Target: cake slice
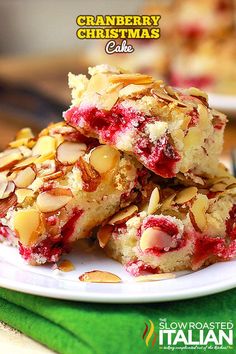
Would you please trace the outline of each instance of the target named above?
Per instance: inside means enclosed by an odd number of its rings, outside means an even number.
[[[223,173],[214,178],[202,179],[202,183],[191,186],[184,186],[177,183],[162,185],[158,185],[152,190],[147,207],[130,206],[117,214],[101,227],[98,233],[99,242],[109,256],[121,262],[131,274],[136,276],[146,272],[157,273],[170,272],[182,270],[196,270],[206,265],[230,259],[236,256],[236,179],[228,174]]]
[[[93,228],[101,223],[121,208],[129,204],[137,195],[141,185],[145,183],[147,173],[142,166],[130,157],[109,146],[100,145],[96,139],[84,137],[72,127],[64,123],[52,124],[41,132],[35,139],[29,129],[24,129],[19,132],[16,138],[5,151],[0,154],[0,239],[19,245],[19,252],[26,261],[32,264],[38,264],[57,261],[62,254],[69,251],[73,242],[80,238],[89,236]]]
[[[103,65],[88,69],[91,76],[90,80],[84,75],[69,75],[69,85],[72,89],[72,106],[64,115],[65,120],[71,125],[75,127],[86,136],[98,138],[100,143],[110,145],[135,156],[144,166],[156,174],[165,178],[175,177],[179,173],[200,175],[204,173],[217,174],[217,167],[223,143],[223,136],[226,119],[225,115],[209,108],[207,94],[195,88],[179,91],[167,86],[161,81],[155,81],[151,76],[138,74],[126,73],[117,68]]]

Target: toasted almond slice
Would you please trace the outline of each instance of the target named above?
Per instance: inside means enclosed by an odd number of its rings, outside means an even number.
[[[122,97],[127,97],[143,93],[151,87],[151,85],[143,85],[131,84],[123,88],[119,91],[119,97],[124,98]]]
[[[202,97],[206,99],[207,101],[208,99],[208,95],[206,94],[207,93],[199,89],[194,87],[191,87],[186,90],[189,95],[197,97]]]
[[[70,165],[75,163],[79,158],[85,154],[87,148],[86,144],[81,143],[77,143],[66,141],[64,142],[58,146],[56,153],[56,157],[58,161],[64,165]]]
[[[228,185],[226,189],[226,190],[235,189],[236,187],[236,183],[231,183],[233,184]]]
[[[148,75],[138,74],[120,74],[118,75],[112,75],[109,77],[109,81],[113,83],[121,82],[125,84],[150,84],[153,82],[153,78],[152,77]]]
[[[15,149],[11,151],[5,155],[4,153],[4,155],[0,157],[0,172],[6,170],[7,170],[13,167],[18,161],[22,160],[23,156],[19,150],[17,149]]]
[[[206,212],[209,206],[209,201],[207,197],[207,196],[199,194],[198,194],[195,201],[193,203],[191,207],[190,214],[190,218],[193,223],[193,226],[197,227],[197,231],[198,231],[202,232],[205,228],[207,223],[206,214]]]
[[[104,109],[108,111],[114,106],[117,101],[119,97],[119,91],[117,90],[115,91],[101,95],[99,98],[99,102],[102,106],[103,108]]]
[[[83,274],[79,277],[79,280],[84,282],[99,283],[117,283],[121,282],[121,278],[114,274],[109,272],[97,270],[95,270],[93,271],[87,272]]]
[[[152,89],[151,91],[153,95],[154,96],[159,98],[163,100],[164,101],[171,103],[176,103],[176,105],[183,107],[188,107],[188,105],[187,105],[183,102],[179,100],[175,99],[172,97],[168,95],[163,91],[155,89]]]
[[[59,188],[55,188],[41,193],[40,193],[37,198],[36,203],[40,211],[45,213],[50,212],[52,212],[58,210],[67,205],[72,198],[73,197],[72,193],[70,189]]]
[[[28,139],[34,138],[34,136],[31,129],[29,128],[25,128],[21,129],[21,130],[17,132],[15,140]]]
[[[99,73],[91,77],[91,78],[89,81],[87,89],[87,93],[96,93],[101,94],[106,92],[106,91],[111,85],[108,79],[108,75]]]
[[[213,185],[210,189],[210,191],[215,192],[223,192],[226,188],[228,186],[224,183],[217,183]]]
[[[27,166],[31,165],[36,162],[36,161],[38,157],[36,156],[33,156],[29,157],[16,164],[14,167],[14,169],[20,169]]]
[[[160,196],[159,189],[156,187],[152,192],[149,203],[148,208],[148,213],[149,215],[155,213],[156,211],[159,207]]]
[[[9,196],[13,194],[15,190],[15,186],[14,182],[10,181],[6,182],[5,184],[5,182],[1,182],[0,185],[0,200],[8,198]]]
[[[111,225],[103,225],[99,230],[97,234],[97,238],[99,242],[100,247],[103,248],[105,247],[109,240],[111,236],[113,230],[113,226]]]
[[[58,171],[54,173],[50,174],[46,176],[43,176],[42,178],[44,182],[51,180],[53,180],[59,178],[63,176],[63,172],[61,170],[59,171]]]
[[[162,280],[172,279],[176,277],[177,276],[173,273],[164,273],[162,274],[153,274],[141,276],[136,277],[135,280],[135,281],[140,282],[157,281]]]
[[[204,130],[209,126],[210,122],[208,111],[207,107],[202,104],[199,104],[197,107],[197,108],[199,115],[199,126],[201,130]]]
[[[54,155],[56,151],[56,142],[55,138],[48,136],[40,136],[32,150],[32,154],[33,156],[38,155],[42,156],[41,155],[45,156],[52,154]]]
[[[161,211],[165,211],[166,210],[171,209],[171,207],[176,195],[176,193],[174,193],[172,194],[164,200],[162,204],[161,205]]]
[[[14,193],[8,197],[8,198],[1,200],[0,205],[0,218],[5,217],[5,216],[10,208],[17,204],[17,199],[15,193]]]
[[[164,86],[164,88],[168,95],[169,95],[178,100],[179,100],[180,96],[179,98],[179,92],[175,90],[170,86]]]
[[[20,240],[21,243],[25,246],[31,246],[36,243],[40,234],[42,233],[43,227],[41,220],[40,213],[38,210],[34,209],[29,209],[25,210],[20,210],[15,213],[13,220],[14,230],[18,236]]]
[[[90,163],[93,167],[99,174],[103,174],[106,173],[116,167],[119,162],[120,158],[120,154],[118,150],[117,149],[107,145],[101,145],[92,150],[90,157]]]
[[[61,261],[58,265],[58,269],[63,272],[69,272],[75,270],[75,267],[71,261],[67,260],[65,260]]]
[[[22,189],[16,189],[15,193],[17,198],[17,202],[18,204],[22,204],[26,199],[27,198],[32,198],[34,197],[34,193],[33,190],[25,188],[20,188]]]
[[[138,209],[139,208],[135,205],[132,205],[125,208],[113,216],[110,220],[108,224],[110,225],[114,225],[124,223],[133,216],[137,213]]]
[[[14,180],[15,185],[19,188],[25,188],[32,184],[36,177],[36,174],[33,168],[29,166],[24,169],[20,170],[17,174],[16,178]]]
[[[24,139],[20,139],[10,142],[9,145],[11,148],[17,148],[23,146],[27,146],[29,141],[29,139],[25,138]]]
[[[154,228],[147,228],[142,234],[140,240],[140,248],[143,252],[154,247],[156,247],[161,250],[166,248],[170,248],[172,245],[172,237],[168,234],[157,227],[152,227]]]
[[[195,187],[189,187],[184,189],[178,193],[175,199],[175,202],[178,204],[183,204],[189,201],[194,198],[197,194],[198,193],[198,189]]]

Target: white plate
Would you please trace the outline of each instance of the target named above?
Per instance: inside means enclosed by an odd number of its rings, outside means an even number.
[[[50,266],[33,267],[25,264],[18,254],[16,249],[4,245],[0,245],[0,286],[19,291],[32,294],[55,298],[90,302],[113,303],[133,303],[158,302],[191,298],[202,296],[219,292],[236,287],[236,260],[233,261],[215,264],[196,272],[178,272],[175,279],[151,282],[139,283],[124,270],[122,266],[118,263],[105,257],[103,253],[99,252],[95,253],[85,253],[76,250],[66,258],[71,260],[75,266],[75,270],[68,273],[62,273],[55,275]],[[82,273],[96,269],[109,271],[118,275],[122,278],[123,282],[114,284],[100,284],[80,282],[78,278]]]
[[[234,95],[227,95],[211,93],[208,93],[209,98],[209,102],[210,106],[214,107],[214,108],[227,113],[229,114],[236,115],[236,96]]]

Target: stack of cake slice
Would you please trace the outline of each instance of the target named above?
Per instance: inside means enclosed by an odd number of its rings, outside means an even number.
[[[31,264],[57,262],[62,254],[69,251],[76,240],[89,237],[96,226],[98,243],[109,256],[123,263],[128,271],[135,275],[145,272],[159,273],[187,269],[197,269],[208,264],[230,259],[236,255],[236,179],[219,163],[226,120],[225,115],[209,107],[207,94],[193,87],[187,90],[176,90],[147,75],[126,73],[118,68],[103,65],[89,69],[90,79],[83,75],[69,75],[69,85],[72,89],[72,105],[64,114],[65,122],[51,125],[34,138],[30,130],[22,130],[16,138],[0,156],[0,234],[2,239],[17,244],[21,255]]]

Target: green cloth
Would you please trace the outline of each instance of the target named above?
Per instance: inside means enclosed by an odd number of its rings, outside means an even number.
[[[166,318],[171,321],[204,321],[232,321],[236,326],[236,289],[214,295],[196,299],[164,303],[124,305],[114,304],[96,304],[64,301],[29,295],[0,288],[0,320],[17,329],[37,341],[45,345],[56,352],[64,354],[137,354],[156,353],[161,351],[155,346],[146,346],[142,337],[146,324],[150,318],[156,324],[160,318]],[[235,348],[216,351],[220,353],[236,353],[236,329],[234,335]],[[180,353],[201,353],[201,351],[187,350]],[[162,353],[171,353],[166,350],[161,350]],[[210,349],[209,353],[216,352]]]

